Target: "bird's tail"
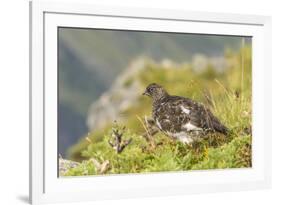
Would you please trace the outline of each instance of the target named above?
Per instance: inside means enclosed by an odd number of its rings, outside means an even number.
[[[225,135],[228,135],[229,131],[229,129],[224,125],[218,121],[214,121],[212,124],[213,129],[216,131]]]
[[[223,134],[226,135],[229,133],[229,129],[223,124],[221,123],[219,119],[210,113],[210,118],[208,122],[209,124],[209,128],[210,126],[212,130],[216,130],[215,131]]]
[[[225,135],[228,135],[229,131],[229,129],[225,126],[222,124],[220,124],[217,129],[217,131]]]

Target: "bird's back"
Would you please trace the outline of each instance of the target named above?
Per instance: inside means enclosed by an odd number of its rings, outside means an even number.
[[[208,108],[202,104],[194,101],[188,98],[177,96],[172,96],[168,95],[168,96],[153,104],[153,117],[156,123],[161,130],[172,133],[177,133],[185,131],[200,130],[207,130],[219,132],[225,134],[227,133],[227,128],[220,122],[218,118],[214,116]]]

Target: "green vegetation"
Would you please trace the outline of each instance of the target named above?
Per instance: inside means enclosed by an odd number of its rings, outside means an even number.
[[[242,37],[236,36],[227,36],[205,35],[191,34],[147,32],[119,30],[87,29],[71,28],[58,28],[58,81],[59,85],[58,108],[59,116],[58,131],[59,137],[58,150],[61,155],[66,157],[66,150],[77,142],[88,130],[85,122],[87,118],[90,105],[109,89],[109,87],[116,77],[126,69],[131,66],[131,61],[140,56],[146,56],[157,61],[167,57],[171,60],[179,63],[188,61],[192,62],[195,54],[221,56],[224,48],[236,51],[240,48]],[[132,81],[128,80],[125,84],[129,86]],[[251,38],[244,38],[247,42],[251,42]]]
[[[69,150],[69,156],[72,160],[81,161],[81,165],[70,169],[63,175],[68,176],[103,174],[132,173],[209,169],[232,168],[251,167],[251,81],[251,48],[246,46],[237,53],[233,53],[229,52],[225,54],[225,59],[229,62],[225,71],[221,73],[217,72],[209,65],[207,69],[199,73],[193,71],[192,67],[188,64],[178,65],[174,67],[168,68],[153,62],[148,62],[145,68],[131,79],[125,81],[124,86],[127,87],[134,81],[140,82],[140,96],[135,104],[119,114],[126,117],[126,121],[121,123],[110,123],[102,130],[98,130],[90,133]],[[155,82],[164,86],[171,94],[176,95],[185,96],[202,102],[209,107],[218,118],[231,130],[227,137],[219,134],[210,134],[203,139],[195,142],[191,145],[185,145],[181,143],[170,139],[162,133],[157,133],[155,136],[143,137],[149,135],[145,128],[144,118],[151,115],[151,99],[141,96],[141,93],[150,82]],[[116,132],[121,135],[121,144],[127,142],[122,151],[118,153],[114,147],[116,144]],[[106,161],[106,168],[101,168]],[[127,127],[123,129],[122,125]]]

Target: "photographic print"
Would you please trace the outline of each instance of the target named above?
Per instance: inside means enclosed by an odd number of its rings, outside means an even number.
[[[239,168],[247,168],[252,167],[252,38],[247,36],[215,35],[204,34],[117,30],[58,27],[58,157],[58,173],[59,177],[75,176],[146,173]]]

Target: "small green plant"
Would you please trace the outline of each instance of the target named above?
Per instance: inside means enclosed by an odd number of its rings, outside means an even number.
[[[124,125],[121,129],[115,122],[116,125],[112,128],[112,137],[114,141],[108,140],[108,142],[115,151],[116,149],[116,153],[118,154],[122,152],[126,146],[127,146],[131,143],[132,139],[133,138],[131,138],[127,140],[123,140],[122,137],[124,132],[126,128]]]

